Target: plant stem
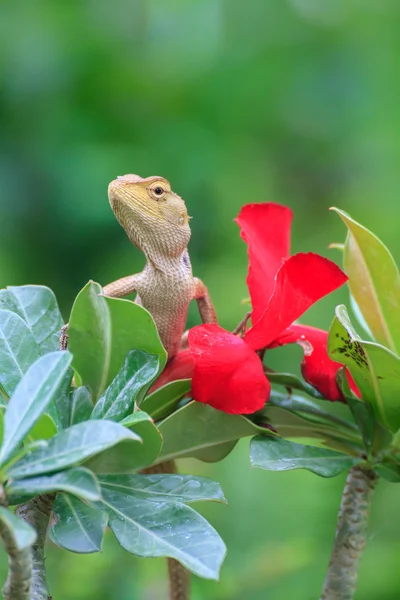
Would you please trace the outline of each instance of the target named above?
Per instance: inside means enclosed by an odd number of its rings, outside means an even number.
[[[4,524],[0,521],[0,535],[9,558],[9,568],[6,582],[3,588],[3,596],[4,600],[29,600],[30,596],[30,591],[32,572],[32,557],[31,548],[27,548],[23,550],[18,550],[12,535]]]
[[[320,600],[353,600],[357,582],[359,562],[366,543],[366,534],[372,497],[378,478],[371,468],[356,465],[349,472],[343,493],[338,518],[335,539],[323,589]]]
[[[32,556],[32,575],[30,600],[51,600],[47,585],[45,566],[44,551],[47,529],[49,522],[52,506],[56,494],[47,494],[38,496],[17,507],[16,514],[32,526],[33,526],[37,533],[37,539],[31,550]]]

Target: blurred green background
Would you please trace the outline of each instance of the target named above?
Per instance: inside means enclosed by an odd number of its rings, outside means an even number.
[[[400,260],[399,213],[400,168],[399,103],[400,3],[396,0],[119,0],[21,1],[3,0],[0,11],[0,128],[0,286],[34,283],[49,285],[56,293],[66,320],[75,294],[91,278],[103,284],[141,269],[144,258],[132,247],[109,208],[106,191],[108,182],[123,173],[166,176],[188,204],[193,232],[190,248],[195,273],[207,282],[223,326],[233,329],[244,313],[246,249],[232,220],[243,203],[274,200],[291,206],[294,210],[293,251],[316,251],[340,261],[339,252],[327,250],[328,242],[344,240],[344,227],[328,206],[337,205],[375,231]],[[203,510],[227,543],[228,553],[219,584],[193,579],[193,599],[310,600],[318,599],[330,550],[343,479],[323,480],[303,471],[284,474],[250,471],[246,441],[218,466],[186,461],[180,468],[219,480],[229,500],[229,507],[207,506]],[[47,564],[54,599],[123,600],[164,598],[164,561],[136,559],[124,552],[108,534],[103,554],[80,556],[49,547]],[[400,596],[400,542],[399,493],[395,486],[381,482],[376,494],[368,546],[362,562],[358,600],[397,600]],[[348,301],[345,288],[314,306],[303,321],[328,328],[335,304]],[[298,370],[299,348],[275,350],[269,362],[275,368]],[[196,310],[190,311],[191,324],[197,322]]]

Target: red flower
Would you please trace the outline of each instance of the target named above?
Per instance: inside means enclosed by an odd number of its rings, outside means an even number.
[[[244,340],[226,331],[217,325],[212,324],[195,327],[189,331],[189,345],[194,361],[194,372],[192,382],[192,392],[195,399],[227,413],[240,414],[252,413],[263,408],[270,392],[270,385],[264,374],[262,362],[259,357]]]
[[[301,371],[305,380],[319,390],[324,397],[332,401],[343,400],[336,382],[336,375],[338,370],[343,365],[330,359],[327,350],[328,332],[320,329],[309,326],[295,324],[290,326],[279,336],[274,341],[269,347],[272,348],[292,343],[296,343],[302,347],[304,352],[304,357],[301,366]],[[347,376],[351,389],[360,397],[359,391],[349,372],[346,371]]]
[[[291,343],[298,342],[293,324],[308,308],[318,300],[341,286],[348,278],[333,262],[316,254],[299,254],[289,257],[291,216],[291,209],[272,203],[262,204],[251,204],[243,207],[236,221],[241,229],[241,236],[248,245],[249,267],[247,281],[252,303],[252,326],[242,339],[214,325],[201,325],[189,331],[189,345],[194,363],[192,390],[195,399],[229,413],[251,413],[262,408],[269,395],[269,384],[264,375],[261,362],[255,350]],[[329,398],[338,399],[338,392],[334,376],[339,365],[328,358],[325,338],[313,335],[313,350],[303,363],[303,376]],[[174,361],[181,360],[177,357],[171,361],[171,371]]]

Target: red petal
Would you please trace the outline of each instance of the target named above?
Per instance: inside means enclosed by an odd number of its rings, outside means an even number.
[[[285,260],[277,274],[275,287],[267,308],[260,319],[245,335],[245,341],[255,349],[265,347],[272,343],[275,339],[313,304],[318,300],[338,288],[347,281],[347,276],[340,270],[338,266],[329,260],[313,253],[299,253]]]
[[[270,347],[282,346],[291,343],[296,343],[303,347],[304,353],[304,358],[301,367],[302,374],[305,380],[319,390],[322,395],[327,399],[333,401],[342,400],[341,395],[338,387],[336,383],[336,372],[343,366],[339,363],[330,359],[327,352],[328,332],[314,327],[301,325],[292,325],[281,334],[273,343]],[[348,370],[347,375],[350,387],[357,395],[361,395]]]
[[[217,325],[210,324],[194,327],[189,332],[189,344],[194,360],[194,372],[192,382],[192,390],[194,399],[227,413],[236,414],[245,414],[252,413],[263,408],[269,397],[270,385],[264,374],[261,361],[257,354],[240,338],[226,331]]]
[[[248,246],[249,267],[247,281],[252,303],[252,319],[253,323],[259,320],[266,308],[274,289],[276,274],[284,258],[289,257],[290,243],[290,230],[292,218],[292,211],[287,207],[272,203],[265,203],[261,204],[248,204],[242,208],[236,220],[241,230],[241,236]]]
[[[153,385],[150,390],[150,393],[161,387],[173,381],[183,379],[189,379],[193,377],[194,363],[190,350],[185,350],[180,352],[170,360],[160,376]]]

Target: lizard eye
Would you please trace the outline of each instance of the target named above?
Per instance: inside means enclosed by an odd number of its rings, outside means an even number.
[[[160,196],[163,195],[164,191],[163,188],[159,187],[156,187],[154,190],[154,192],[156,196]]]

